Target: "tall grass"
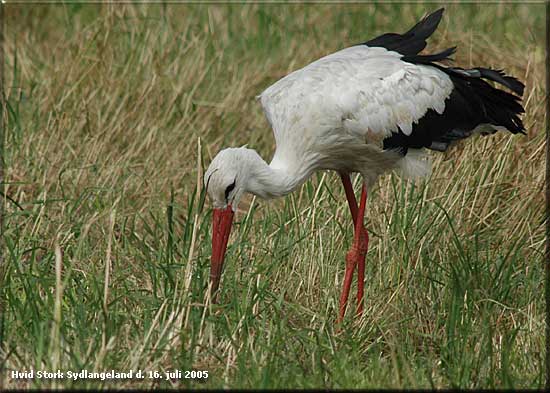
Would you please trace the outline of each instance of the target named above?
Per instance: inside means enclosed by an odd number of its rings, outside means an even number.
[[[1,378],[3,388],[60,387],[100,388],[113,387],[258,387],[515,388],[543,386],[543,274],[544,90],[543,5],[449,5],[429,48],[459,47],[455,62],[465,67],[479,65],[503,68],[526,82],[525,100],[527,136],[498,135],[468,140],[444,154],[435,154],[431,178],[411,184],[395,175],[385,176],[369,194],[367,228],[371,234],[363,318],[352,318],[353,306],[340,330],[334,326],[346,252],[352,241],[352,224],[337,175],[321,172],[288,197],[270,203],[249,198],[240,205],[230,242],[219,304],[211,304],[207,291],[210,245],[210,209],[200,183],[204,167],[222,146],[248,144],[269,159],[275,140],[254,96],[279,78],[321,56],[387,31],[405,31],[436,4],[350,4],[104,5],[63,4],[59,5],[6,5],[7,104],[5,229],[3,240],[5,268],[2,292],[6,305]],[[209,379],[55,380],[47,379],[13,380],[11,370],[130,371],[209,370]]]

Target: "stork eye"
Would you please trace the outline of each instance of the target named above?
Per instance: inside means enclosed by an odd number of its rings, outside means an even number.
[[[231,191],[235,188],[236,178],[235,179],[226,189],[225,192],[225,198],[227,202],[229,195]]]

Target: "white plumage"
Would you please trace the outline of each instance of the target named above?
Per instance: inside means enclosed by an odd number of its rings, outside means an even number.
[[[431,66],[411,64],[401,60],[402,54],[381,48],[362,45],[348,48],[322,58],[299,70],[293,72],[269,87],[259,96],[267,118],[272,127],[277,145],[271,166],[293,172],[305,167],[311,170],[326,169],[360,172],[366,179],[374,180],[383,171],[394,167],[406,158],[389,151],[382,151],[381,141],[400,128],[405,135],[411,135],[413,123],[418,121],[430,108],[441,114],[445,107],[445,100],[451,93],[453,85],[449,77],[443,72]],[[352,156],[345,154],[346,149],[354,150]],[[342,157],[335,156],[338,152],[346,155]],[[363,147],[362,151],[357,151],[358,146]],[[388,156],[382,159],[381,154]]]

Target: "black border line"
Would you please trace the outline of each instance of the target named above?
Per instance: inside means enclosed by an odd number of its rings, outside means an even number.
[[[546,158],[545,191],[545,228],[546,232],[544,265],[545,273],[545,300],[546,314],[545,318],[546,326],[545,331],[546,335],[545,368],[546,379],[545,384],[546,390],[550,392],[550,0],[527,0],[522,3],[536,4],[545,3],[546,24],[545,39],[545,64],[546,68],[545,83],[546,130],[545,147]],[[4,147],[7,115],[4,72],[5,65],[4,28],[4,15],[6,0],[0,0],[0,138],[0,274],[0,390],[3,390],[5,363],[1,356],[4,352],[4,315],[5,309],[3,285],[4,277],[4,219],[6,199],[4,178],[5,172]],[[147,4],[178,3],[184,4],[203,3],[212,4],[225,3],[259,3],[276,4],[315,3],[322,4],[343,3],[339,0],[253,0],[249,1],[231,0],[118,0],[117,3]],[[456,1],[446,1],[447,4],[461,4],[476,3],[489,4],[502,3],[511,4],[521,2],[517,0],[494,0],[478,1],[474,0]],[[67,1],[53,0],[8,0],[13,4],[63,4]],[[106,4],[101,0],[75,1],[85,4]],[[407,3],[407,0],[384,0],[388,3]],[[424,4],[440,3],[440,0],[424,0]],[[343,1],[349,4],[370,2],[371,1]],[[220,391],[216,389],[207,391]]]
[[[4,389],[4,382],[5,362],[3,357],[6,352],[4,335],[5,331],[5,297],[3,288],[3,284],[5,279],[5,257],[4,253],[5,249],[4,235],[5,221],[5,205],[7,201],[5,195],[5,142],[7,119],[7,113],[5,89],[5,80],[4,76],[5,68],[5,51],[4,40],[5,36],[4,23],[5,1],[2,0],[0,7],[0,194],[1,198],[0,205],[0,352],[0,390]]]
[[[545,356],[546,386],[546,390],[550,390],[550,75],[549,77],[550,69],[550,1],[547,0],[546,5],[546,62],[546,73],[545,77],[546,83],[546,98],[545,96],[546,115],[546,175],[545,179],[546,183],[546,213],[545,222],[546,226],[545,261],[545,289],[546,311],[546,351]]]
[[[4,342],[5,302],[3,284],[5,279],[4,236],[4,219],[6,198],[4,190],[5,186],[4,178],[5,174],[5,153],[4,155],[6,115],[7,111],[5,100],[4,70],[5,62],[4,39],[4,20],[5,2],[2,0],[0,7],[0,194],[1,198],[0,205],[0,391],[4,388],[3,384],[4,380],[5,362],[3,357],[6,352]]]

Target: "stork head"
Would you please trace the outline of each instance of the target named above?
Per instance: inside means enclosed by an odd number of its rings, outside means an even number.
[[[233,220],[234,213],[242,196],[246,189],[251,172],[252,164],[258,155],[255,151],[243,147],[239,148],[228,148],[220,151],[212,161],[204,176],[204,184],[214,207],[213,214],[211,270],[210,276],[212,296],[217,291],[220,281],[227,244]]]
[[[231,206],[233,211],[237,211],[237,206],[244,192],[246,191],[247,179],[250,175],[251,169],[251,156],[258,154],[253,150],[242,147],[240,148],[227,148],[219,152],[213,159],[204,176],[204,184],[214,208],[223,210]]]

